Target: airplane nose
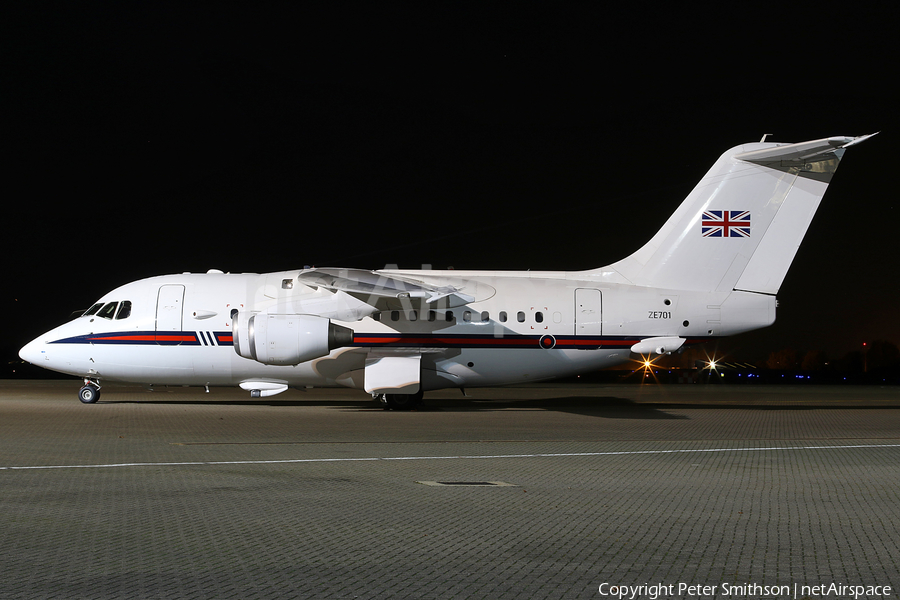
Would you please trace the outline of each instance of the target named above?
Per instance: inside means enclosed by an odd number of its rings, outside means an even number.
[[[40,338],[36,338],[21,348],[19,352],[19,357],[26,362],[40,366],[40,362],[42,355],[42,350],[45,345],[43,340]]]

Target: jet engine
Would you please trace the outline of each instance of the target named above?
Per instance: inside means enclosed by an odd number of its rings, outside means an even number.
[[[354,330],[330,323],[330,319],[311,315],[251,313],[242,312],[235,315],[232,322],[234,348],[238,355],[269,365],[294,365],[327,355],[331,350],[352,344]]]

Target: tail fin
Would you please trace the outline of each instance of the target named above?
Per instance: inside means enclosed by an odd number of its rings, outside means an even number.
[[[858,137],[833,137],[794,144],[750,143],[733,148],[723,154],[654,237],[633,255],[593,273],[614,271],[635,285],[707,291],[739,290],[775,294],[779,288],[846,148],[876,134]]]

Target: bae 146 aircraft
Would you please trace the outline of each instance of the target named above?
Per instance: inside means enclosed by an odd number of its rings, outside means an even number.
[[[611,265],[590,270],[535,272],[314,268],[264,274],[225,274],[220,271],[155,277],[123,285],[102,297],[79,317],[37,337],[21,349],[20,357],[29,363],[85,379],[78,396],[84,404],[98,401],[102,382],[200,386],[239,386],[257,397],[279,394],[292,386],[343,386],[363,390],[390,408],[412,408],[428,390],[501,385],[580,374],[626,361],[633,354],[667,354],[691,344],[768,326],[775,321],[776,294],[845,150],[871,136],[833,137],[791,144],[765,142],[741,144],[725,152],[648,243],[631,255]]]

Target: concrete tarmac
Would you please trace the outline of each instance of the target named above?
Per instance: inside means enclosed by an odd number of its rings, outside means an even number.
[[[424,409],[407,413],[380,410],[364,394],[348,390],[293,391],[253,401],[240,389],[104,388],[100,404],[83,406],[77,399],[78,381],[0,381],[0,598],[619,598],[886,598],[900,595],[900,388],[867,387],[543,384],[468,392],[446,391],[429,394]]]

